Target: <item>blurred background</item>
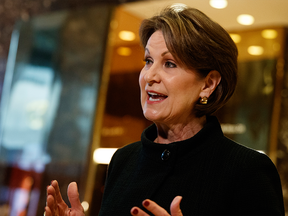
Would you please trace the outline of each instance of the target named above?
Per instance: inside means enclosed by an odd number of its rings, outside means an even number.
[[[68,185],[72,180],[78,183],[81,201],[87,215],[96,216],[100,208],[107,166],[114,151],[118,148],[140,139],[141,131],[152,123],[144,119],[141,111],[138,81],[138,76],[143,64],[143,51],[139,44],[138,29],[142,20],[157,13],[166,6],[176,4],[184,4],[201,10],[227,30],[238,47],[239,53],[239,82],[235,93],[227,105],[216,112],[225,135],[249,147],[268,155],[275,164],[280,174],[282,182],[285,205],[288,212],[288,70],[287,66],[288,54],[288,23],[288,0],[179,0],[136,1],[114,0],[0,0],[0,170],[0,216],[30,216],[43,215],[45,203],[46,188],[54,178],[59,181],[64,199],[68,202],[66,191]]]

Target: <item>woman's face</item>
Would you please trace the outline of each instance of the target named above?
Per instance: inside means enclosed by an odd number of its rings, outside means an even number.
[[[144,115],[147,119],[156,123],[173,124],[179,124],[191,121],[194,117],[193,112],[193,108],[199,100],[201,92],[205,83],[205,79],[198,76],[195,71],[185,69],[178,64],[172,55],[167,49],[163,35],[161,31],[157,31],[151,35],[151,36],[147,43],[145,50],[145,59],[146,63],[140,74],[139,81],[141,92],[141,103]]]

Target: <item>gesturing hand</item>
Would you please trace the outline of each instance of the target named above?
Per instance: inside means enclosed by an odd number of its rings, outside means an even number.
[[[156,216],[170,216],[170,214],[164,209],[156,203],[148,199],[147,199],[143,201],[142,204],[145,208]],[[170,206],[170,208],[171,216],[183,216],[183,215],[180,208],[180,203],[182,199],[182,197],[180,196],[176,196],[173,200]],[[149,216],[148,214],[139,208],[137,207],[133,207],[131,210],[131,215],[136,216]]]
[[[71,206],[71,208],[69,208],[62,198],[59,188],[58,182],[55,180],[53,181],[52,181],[51,185],[47,187],[47,203],[45,209],[45,216],[84,216],[84,213],[83,208],[80,202],[79,197],[77,185],[75,182],[73,182],[69,184],[67,193]]]

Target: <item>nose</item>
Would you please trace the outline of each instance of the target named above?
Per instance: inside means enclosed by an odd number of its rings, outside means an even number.
[[[145,71],[144,75],[144,79],[146,83],[151,86],[154,83],[159,83],[160,81],[159,68],[158,70],[155,64],[150,67],[150,68]]]

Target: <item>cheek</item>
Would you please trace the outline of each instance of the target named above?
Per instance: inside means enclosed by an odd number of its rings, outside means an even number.
[[[145,82],[143,74],[143,72],[141,71],[139,76],[139,80],[140,94],[141,101],[142,101],[145,94],[146,94],[145,87]]]
[[[141,70],[139,77],[139,86],[142,93],[143,89],[145,92],[145,85],[144,74]]]
[[[178,99],[183,100],[189,103],[195,104],[198,100],[199,99],[202,85],[201,82],[198,82],[192,79],[191,78],[190,82],[179,82],[179,85],[175,86],[175,91],[177,91],[177,95],[181,95],[181,99],[180,98]],[[189,80],[188,78],[187,80]]]

